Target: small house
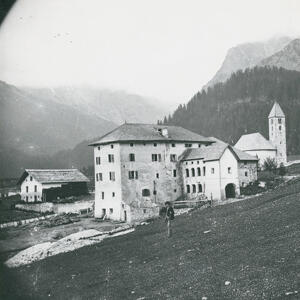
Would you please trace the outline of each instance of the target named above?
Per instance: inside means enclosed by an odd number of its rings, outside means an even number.
[[[58,198],[62,198],[72,196],[77,196],[89,193],[88,192],[87,184],[90,180],[77,169],[26,169],[20,178],[18,183],[21,187],[21,200],[27,202],[42,202],[51,201]]]

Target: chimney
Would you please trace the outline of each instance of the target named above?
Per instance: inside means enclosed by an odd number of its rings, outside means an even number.
[[[162,136],[168,138],[168,129],[167,128],[163,128],[161,131]]]

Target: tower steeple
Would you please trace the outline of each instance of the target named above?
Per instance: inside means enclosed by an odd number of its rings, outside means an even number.
[[[269,121],[269,139],[272,144],[276,147],[277,151],[276,157],[277,161],[277,163],[279,166],[282,162],[284,165],[287,161],[286,142],[286,132],[285,115],[280,106],[277,102],[275,102],[268,117]]]

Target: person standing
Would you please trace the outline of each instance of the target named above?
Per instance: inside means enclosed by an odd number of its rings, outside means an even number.
[[[166,212],[165,221],[167,224],[167,236],[170,237],[172,236],[172,232],[171,223],[174,219],[175,215],[174,214],[174,210],[171,204],[171,202],[167,201],[165,202]]]

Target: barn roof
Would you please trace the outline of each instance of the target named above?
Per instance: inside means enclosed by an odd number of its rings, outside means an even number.
[[[21,184],[29,174],[31,176],[40,183],[61,183],[82,182],[89,182],[89,179],[78,170],[76,169],[26,169],[20,178],[17,184]]]
[[[276,117],[280,117],[284,118],[285,116],[285,115],[282,110],[280,106],[277,102],[275,102],[272,108],[268,117],[269,118]]]
[[[252,156],[216,138],[212,137],[209,138],[214,141],[215,141],[215,143],[206,147],[196,148],[191,148],[186,150],[180,158],[182,160],[187,160],[202,159],[205,161],[210,161],[219,160],[222,156],[224,152],[227,148],[232,152],[239,161],[257,161],[258,159],[254,156]]]
[[[256,133],[242,135],[238,141],[235,145],[235,147],[243,151],[258,150],[274,150],[275,152],[276,148],[273,145],[258,132]]]
[[[157,142],[196,142],[211,143],[213,142],[209,139],[193,132],[178,126],[170,126],[150,124],[125,123],[102,137],[97,141],[89,145],[93,146],[110,143],[117,142]],[[165,136],[161,133],[163,129],[167,130],[167,136]]]

